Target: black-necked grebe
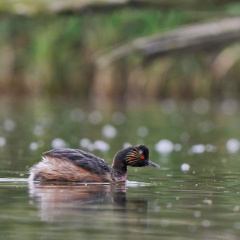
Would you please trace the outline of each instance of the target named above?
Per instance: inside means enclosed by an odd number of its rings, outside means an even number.
[[[78,149],[71,149],[67,148],[59,149],[54,149],[44,153],[43,152],[42,161],[33,166],[29,171],[30,175],[29,180],[38,181],[59,181],[82,182],[116,182],[125,181],[127,178],[127,166],[138,167],[144,167],[149,165],[155,167],[160,167],[149,160],[149,149],[143,145],[133,146],[120,150],[114,157],[112,167],[111,167],[102,159],[91,154]]]

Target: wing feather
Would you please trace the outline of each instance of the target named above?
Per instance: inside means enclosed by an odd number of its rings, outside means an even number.
[[[73,161],[78,166],[97,174],[106,174],[110,172],[111,172],[111,167],[102,159],[92,154],[78,149],[63,148],[61,149],[54,149],[47,152],[43,153],[44,156],[47,156],[63,160]]]

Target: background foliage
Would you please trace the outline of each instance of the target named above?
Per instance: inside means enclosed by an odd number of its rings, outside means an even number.
[[[185,5],[180,9],[178,5],[165,8],[127,8],[105,11],[86,11],[81,14],[59,15],[43,14],[44,10],[39,14],[27,16],[11,13],[14,4],[9,11],[7,3],[0,5],[0,9],[6,9],[0,16],[0,94],[10,96],[68,96],[94,100],[102,99],[131,100],[166,98],[189,99],[200,97],[213,98],[238,97],[240,88],[239,75],[239,68],[240,44],[236,43],[225,48],[208,53],[204,52],[183,54],[164,57],[146,66],[142,62],[140,57],[132,56],[103,69],[100,75],[96,68],[96,57],[115,47],[137,38],[175,29],[186,25],[229,16],[240,15],[240,4],[233,1],[223,2],[219,0],[219,4],[205,5],[196,10]],[[15,10],[21,7],[17,4]]]

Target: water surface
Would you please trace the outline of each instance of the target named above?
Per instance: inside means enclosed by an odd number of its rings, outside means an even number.
[[[192,103],[176,103],[169,100],[159,104],[107,109],[97,109],[75,102],[42,100],[40,101],[3,101],[0,105],[1,114],[0,119],[0,201],[1,205],[0,222],[0,239],[143,239],[240,239],[240,206],[239,141],[240,135],[238,102],[233,110],[227,106],[228,102],[212,105],[202,99]],[[115,152],[126,145],[143,143],[150,147],[151,161],[161,165],[160,169],[148,167],[144,168],[130,168],[128,174],[129,181],[125,184],[27,183],[27,169],[40,160],[41,153],[55,147],[65,147],[80,148],[104,158],[110,165]]]

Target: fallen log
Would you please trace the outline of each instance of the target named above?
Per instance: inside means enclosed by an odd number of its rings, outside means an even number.
[[[240,40],[240,18],[239,17],[235,18],[228,18],[205,23],[197,24],[181,28],[171,31],[165,33],[161,33],[150,37],[140,38],[116,48],[110,52],[97,58],[97,65],[102,66],[110,63],[125,57],[133,53],[137,53],[141,54],[144,60],[150,61],[156,58],[171,54],[202,51],[204,50],[211,51],[216,51],[217,48],[227,45]]]

